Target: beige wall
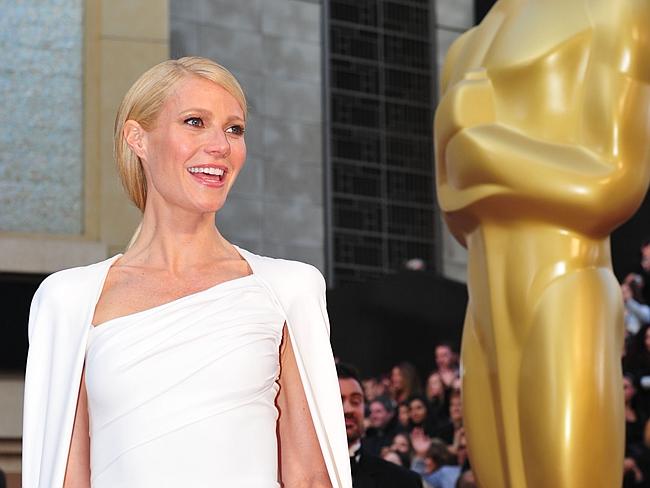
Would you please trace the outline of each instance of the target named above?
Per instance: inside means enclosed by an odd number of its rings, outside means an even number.
[[[84,230],[82,235],[71,236],[0,232],[0,272],[26,272],[47,273],[73,266],[86,264],[103,259],[121,250],[128,241],[139,220],[139,211],[129,203],[119,184],[112,159],[112,138],[113,122],[119,102],[128,88],[142,72],[169,56],[168,0],[85,0],[84,78]],[[0,467],[8,473],[16,473],[19,469],[19,449],[15,446],[21,430],[23,378],[19,377],[0,377]]]
[[[0,271],[46,273],[103,259],[121,250],[128,241],[139,219],[139,212],[129,203],[118,182],[112,158],[112,133],[114,116],[121,98],[128,88],[143,71],[169,56],[168,0],[87,0],[85,5],[84,102],[84,234],[74,236],[0,232]]]

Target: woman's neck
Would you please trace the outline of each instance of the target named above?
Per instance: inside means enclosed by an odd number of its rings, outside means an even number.
[[[219,259],[236,258],[235,251],[231,246],[221,235],[215,225],[215,213],[209,213],[201,214],[177,211],[173,213],[165,211],[161,212],[145,209],[140,231],[134,243],[124,256],[135,265],[144,266],[168,270],[173,273],[194,268],[204,263],[211,263]]]

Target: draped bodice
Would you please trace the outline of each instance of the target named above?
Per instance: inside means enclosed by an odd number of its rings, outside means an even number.
[[[275,403],[278,390],[279,350],[285,318],[283,312],[262,282],[254,275],[249,275],[144,311],[111,320],[93,328],[90,333],[86,355],[86,379],[91,440],[91,475],[93,488],[182,486],[203,487],[221,486],[267,488],[277,488],[277,452],[276,425],[278,413]]]

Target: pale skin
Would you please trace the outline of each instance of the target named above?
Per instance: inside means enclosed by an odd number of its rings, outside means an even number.
[[[208,80],[193,75],[180,80],[171,90],[154,125],[147,130],[135,121],[126,121],[123,134],[129,145],[142,161],[148,190],[141,231],[134,245],[112,265],[94,313],[93,324],[99,326],[109,320],[151,308],[252,273],[247,263],[215,227],[215,214],[224,204],[226,197],[245,161],[246,149],[244,135],[245,115],[237,100],[223,88]],[[279,355],[280,367],[278,406],[279,479],[283,487],[332,488],[306,400],[290,339],[285,326]],[[63,488],[90,488],[90,447],[86,388],[82,375],[73,432]],[[224,169],[223,181],[197,179],[188,169],[205,166]]]

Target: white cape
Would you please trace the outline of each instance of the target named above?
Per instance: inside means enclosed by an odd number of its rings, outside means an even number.
[[[110,266],[120,255],[99,263],[62,271],[49,276],[37,290],[31,305],[29,324],[29,351],[26,370],[23,433],[22,488],[61,488],[63,484],[88,336],[94,311]],[[238,248],[240,253],[260,280],[264,282],[284,313],[306,397],[333,488],[352,488],[348,451],[340,393],[329,338],[329,324],[325,301],[325,284],[321,274],[313,267],[302,263],[259,256]]]

